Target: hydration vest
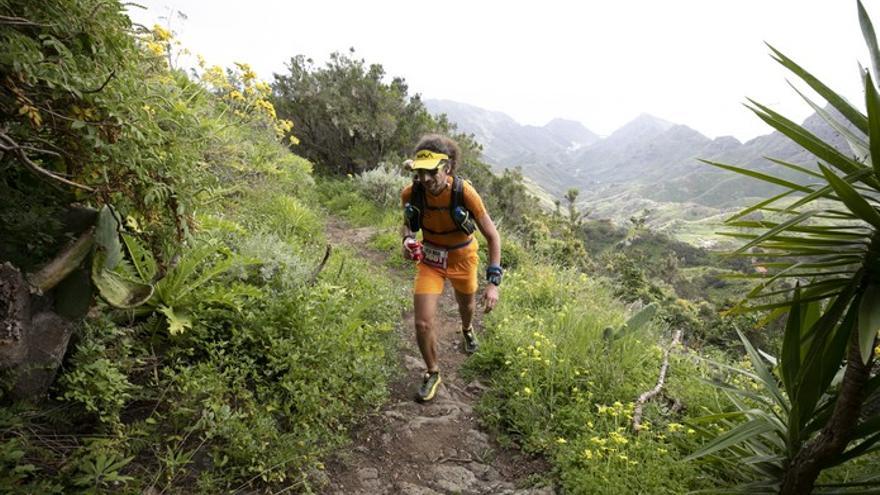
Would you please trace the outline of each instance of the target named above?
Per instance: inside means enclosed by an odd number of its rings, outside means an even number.
[[[423,228],[426,233],[438,235],[448,234],[460,231],[468,235],[472,234],[475,230],[475,222],[471,213],[464,204],[463,194],[464,180],[457,176],[453,176],[452,191],[450,195],[450,203],[448,207],[440,207],[428,206],[424,185],[417,181],[413,180],[410,202],[406,204],[404,212],[406,222],[411,232],[416,232]],[[448,210],[456,228],[448,231],[433,231],[423,225],[424,211],[429,210]]]

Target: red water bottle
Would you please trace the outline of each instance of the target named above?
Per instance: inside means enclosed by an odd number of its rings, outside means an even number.
[[[422,244],[414,238],[408,237],[404,242],[405,246],[410,250],[411,254],[411,259],[418,261],[420,261],[423,259],[424,255],[422,248]]]

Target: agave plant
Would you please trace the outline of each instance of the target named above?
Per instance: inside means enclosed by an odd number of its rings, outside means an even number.
[[[99,214],[95,236],[95,255],[92,267],[92,280],[100,295],[107,303],[116,308],[132,310],[135,316],[158,312],[165,316],[169,334],[180,334],[192,326],[190,311],[199,304],[211,303],[237,307],[236,298],[259,296],[259,290],[251,286],[243,285],[224,286],[221,290],[209,290],[210,282],[225,273],[237,263],[243,265],[253,264],[257,261],[231,255],[226,248],[211,240],[195,242],[166,273],[160,275],[158,265],[152,254],[136,237],[120,231],[120,223],[111,207],[105,205]]]
[[[736,411],[702,418],[693,425],[707,434],[706,421],[731,427],[688,458],[709,457],[723,462],[751,481],[727,490],[731,493],[880,493],[880,475],[843,484],[817,484],[820,472],[880,449],[880,414],[863,406],[877,401],[880,377],[873,369],[880,316],[880,98],[874,80],[880,67],[880,55],[874,29],[861,3],[857,1],[860,24],[870,52],[873,71],[863,70],[866,115],[786,56],[770,46],[775,59],[820,95],[840,114],[835,116],[801,94],[810,106],[849,143],[851,153],[841,152],[803,127],[751,99],[749,108],[768,124],[819,158],[816,169],[772,159],[780,167],[797,171],[805,180],[797,181],[715,162],[709,164],[782,187],[783,192],[734,214],[726,223],[739,230],[728,234],[748,240],[732,255],[757,256],[749,250],[760,247],[759,257],[769,273],[753,275],[761,281],[733,311],[767,310],[771,317],[788,314],[779,361],[753,348],[741,334],[754,370],[729,368],[761,384],[763,394],[722,383]],[[749,220],[753,212],[760,212],[771,219]]]

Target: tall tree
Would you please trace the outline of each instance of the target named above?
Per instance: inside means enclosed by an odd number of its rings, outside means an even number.
[[[396,77],[387,82],[384,68],[378,64],[367,65],[363,59],[356,59],[352,48],[348,54],[334,52],[323,67],[315,67],[312,60],[299,55],[290,59],[287,74],[275,75],[274,89],[275,103],[279,116],[293,121],[300,143],[296,151],[316,164],[320,172],[334,174],[358,172],[375,167],[382,160],[406,155],[422,133],[441,131],[439,124],[428,112],[418,95],[410,96],[404,79]]]

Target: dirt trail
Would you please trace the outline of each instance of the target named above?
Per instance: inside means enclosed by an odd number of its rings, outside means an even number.
[[[353,444],[330,461],[327,468],[330,484],[322,491],[326,495],[420,495],[457,494],[550,495],[555,492],[549,488],[518,488],[529,475],[547,470],[547,464],[540,460],[527,458],[518,452],[502,448],[480,427],[473,409],[485,387],[479,381],[467,382],[457,372],[467,357],[463,352],[459,318],[451,287],[447,283],[436,318],[442,382],[433,401],[423,404],[415,402],[416,391],[425,366],[415,341],[412,310],[404,314],[398,330],[402,373],[390,385],[389,400],[380,412],[368,418],[353,434]],[[332,219],[327,226],[328,237],[363,247],[375,229],[352,229],[339,219]],[[405,284],[411,284],[411,274],[398,270],[388,269],[388,275]],[[366,257],[382,266],[383,253],[365,252]]]

